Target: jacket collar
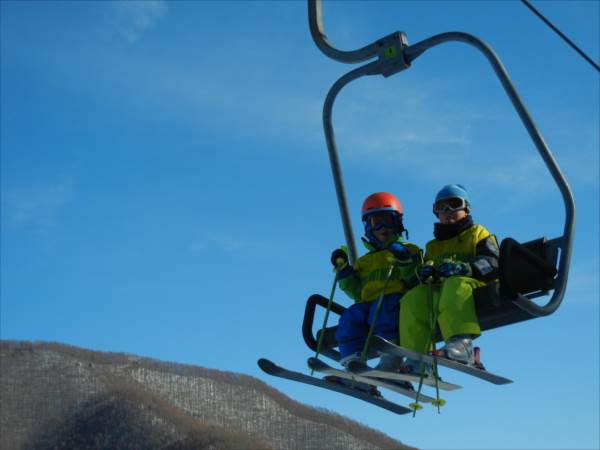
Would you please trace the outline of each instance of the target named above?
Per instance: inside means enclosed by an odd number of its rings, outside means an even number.
[[[385,242],[379,245],[375,245],[369,241],[364,237],[360,238],[365,248],[370,252],[374,252],[379,251],[385,249],[394,242],[404,243],[405,242],[404,238],[400,235],[393,236]]]
[[[447,240],[452,238],[456,236],[472,226],[473,224],[473,218],[469,215],[464,218],[458,222],[453,224],[443,224],[438,222],[434,224],[434,235],[437,240]]]

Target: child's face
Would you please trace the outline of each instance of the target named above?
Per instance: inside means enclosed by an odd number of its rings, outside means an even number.
[[[455,211],[444,211],[438,213],[438,218],[441,224],[453,224],[458,222],[463,219],[467,216],[467,212],[463,209]]]
[[[373,234],[379,242],[384,243],[394,235],[394,232],[392,228],[383,227],[381,228],[373,231]]]
[[[373,215],[368,218],[370,226],[372,230],[373,235],[380,243],[384,243],[391,238],[396,234],[397,226],[396,220],[392,214],[385,212],[381,213],[377,213]]]

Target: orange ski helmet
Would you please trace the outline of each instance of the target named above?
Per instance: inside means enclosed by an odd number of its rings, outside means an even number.
[[[397,198],[392,194],[385,192],[377,192],[367,197],[363,203],[362,210],[362,218],[365,229],[365,235],[374,246],[379,246],[379,243],[373,233],[373,226],[377,227],[377,216],[382,215],[391,215],[391,220],[387,220],[388,226],[393,227],[398,234],[400,234],[406,231],[402,223],[403,211],[401,204]]]
[[[364,220],[370,214],[381,212],[394,212],[401,216],[403,215],[403,209],[398,199],[392,194],[385,192],[378,192],[368,196],[363,203],[362,210],[362,219]]]

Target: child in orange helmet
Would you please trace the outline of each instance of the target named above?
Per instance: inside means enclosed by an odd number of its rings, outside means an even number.
[[[404,231],[402,206],[394,195],[384,192],[379,192],[366,197],[362,207],[362,218],[366,235],[362,240],[368,252],[350,265],[345,251],[337,248],[332,254],[331,260],[338,272],[339,287],[356,302],[347,309],[340,318],[336,336],[341,356],[340,363],[345,366],[351,361],[360,360],[361,353],[375,314],[379,298],[383,293],[382,303],[374,325],[374,334],[397,343],[399,320],[399,301],[403,294],[418,283],[416,269],[420,262],[421,251],[416,245],[406,242],[401,235]],[[383,356],[377,368],[393,369],[399,367],[401,361],[394,357]]]

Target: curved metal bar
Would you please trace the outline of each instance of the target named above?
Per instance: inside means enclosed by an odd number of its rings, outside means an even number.
[[[558,272],[554,285],[554,292],[549,302],[543,306],[539,306],[526,296],[521,295],[514,301],[521,309],[535,316],[545,316],[553,313],[559,306],[565,293],[571,256],[575,222],[575,204],[571,190],[557,163],[523,103],[502,63],[491,47],[475,36],[460,32],[449,32],[440,34],[404,48],[404,59],[407,63],[406,68],[419,56],[429,49],[443,43],[455,41],[466,43],[475,47],[485,55],[495,72],[552,176],[560,191],[564,202],[566,214],[562,238],[552,239],[552,243],[561,249]],[[351,81],[366,75],[382,73],[381,61],[374,61],[343,76],[331,87],[326,99],[323,112],[324,128],[333,176],[347,244],[349,249],[351,262],[356,260],[356,251],[336,145],[331,120],[333,103],[340,90]],[[360,62],[377,56],[380,45],[379,41],[354,51],[341,51],[334,48],[327,40],[323,30],[321,6],[321,0],[308,0],[309,23],[312,37],[320,50],[328,56],[341,62],[348,63]]]
[[[357,257],[357,252],[347,202],[343,180],[332,123],[332,111],[334,102],[342,88],[352,81],[367,75],[373,75],[381,73],[379,61],[374,61],[351,71],[341,77],[333,84],[328,93],[325,100],[323,110],[323,124],[333,178],[337,196],[346,242],[349,252],[350,263],[353,264]]]
[[[338,61],[345,63],[357,63],[365,61],[372,58],[377,57],[379,48],[376,42],[356,50],[350,51],[339,50],[333,47],[329,42],[323,30],[322,15],[321,0],[308,0],[308,10],[309,24],[311,35],[318,48],[327,56]]]
[[[553,313],[559,306],[565,293],[572,250],[572,245],[575,223],[575,204],[571,190],[555,159],[518,94],[506,70],[497,55],[485,42],[470,34],[459,32],[449,32],[440,34],[424,40],[406,48],[405,57],[409,64],[428,49],[446,42],[455,41],[466,43],[472,45],[484,54],[492,66],[501,83],[546,165],[559,189],[563,199],[566,215],[562,238],[554,240],[561,250],[557,277],[555,281],[554,292],[549,302],[544,306],[540,306],[521,294],[515,302],[523,310],[535,316],[545,316]]]

